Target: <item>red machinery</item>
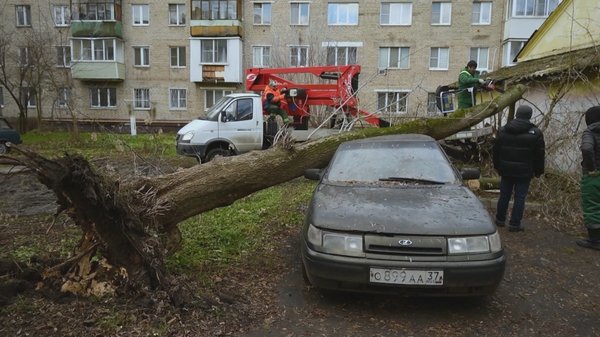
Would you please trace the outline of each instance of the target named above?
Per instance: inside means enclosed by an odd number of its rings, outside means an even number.
[[[343,113],[353,116],[362,115],[365,121],[375,126],[386,127],[390,124],[376,115],[359,109],[357,96],[358,84],[358,79],[361,69],[359,65],[341,66],[293,67],[287,68],[252,68],[246,70],[246,90],[257,92],[262,92],[270,80],[277,82],[279,88],[286,88],[287,105],[282,104],[288,115],[293,117],[294,121],[292,125],[298,129],[307,129],[310,115],[310,106],[317,105],[328,106],[339,110]],[[322,83],[300,84],[279,76],[284,74],[311,74],[325,80],[335,80],[335,83]]]

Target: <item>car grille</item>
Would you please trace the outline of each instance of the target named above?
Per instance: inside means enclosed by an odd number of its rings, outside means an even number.
[[[392,236],[370,235],[365,235],[365,251],[371,253],[407,255],[434,256],[447,255],[447,246],[445,237],[421,236]]]

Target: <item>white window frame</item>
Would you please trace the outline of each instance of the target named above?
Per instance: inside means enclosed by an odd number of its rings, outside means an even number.
[[[432,8],[431,25],[438,25],[442,26],[451,25],[452,2],[443,1],[434,1],[432,4]],[[437,21],[435,21],[435,12],[434,7],[439,6],[439,17]]]
[[[379,69],[410,69],[410,47],[379,47]]]
[[[27,98],[26,104],[28,109],[29,108],[36,108],[37,104],[36,90],[32,87],[21,87],[22,92],[21,93],[22,95],[25,94],[27,95],[26,100]]]
[[[185,26],[186,24],[186,4],[168,4],[169,18],[169,26]],[[175,22],[173,22],[173,15],[175,15]]]
[[[187,88],[169,88],[169,110],[186,110],[187,108]],[[176,102],[173,102],[173,93],[177,93],[177,95]],[[182,99],[181,94],[182,92],[184,97]],[[175,105],[173,104],[176,103]]]
[[[75,3],[74,5],[74,20],[97,21],[115,21],[115,12],[114,3],[106,1],[106,2],[89,3],[85,2],[79,2],[79,9]]]
[[[169,49],[170,63],[170,67],[173,68],[186,68],[187,61],[186,54],[186,47],[184,46],[170,46]],[[175,65],[173,62],[173,54],[175,50],[176,55],[176,59],[177,61]],[[183,66],[181,63],[181,57],[183,57]]]
[[[304,2],[290,2],[290,25],[295,26],[305,26],[309,25],[310,19],[310,3]]]
[[[447,71],[449,68],[449,47],[431,47],[430,52],[429,66],[429,70],[440,71]],[[432,62],[435,58],[437,61],[435,66],[432,66]],[[445,58],[445,64],[443,63]]]
[[[31,6],[29,5],[17,5],[15,6],[16,18],[16,26],[19,27],[31,27]]]
[[[305,45],[293,45],[289,46],[290,54],[290,66],[301,67],[308,66],[309,62],[308,57],[309,59],[309,46]]]
[[[149,25],[150,13],[150,9],[148,4],[133,4],[131,5],[132,11],[132,25],[135,26],[147,26]]]
[[[408,26],[412,25],[412,3],[408,2],[385,2],[381,4],[380,11],[380,25],[385,26]]]
[[[263,45],[259,46],[252,46],[252,61],[253,67],[271,67],[272,59],[272,47],[269,45]]]
[[[133,46],[134,56],[134,67],[146,67],[146,68],[150,66],[150,47],[148,46]],[[139,60],[139,65],[138,62],[138,58]]]
[[[470,56],[469,60],[475,60],[477,63],[477,70],[480,71],[490,71],[489,60],[489,47],[473,47],[471,48],[470,49]]]
[[[117,104],[117,95],[115,87],[89,87],[90,99],[90,109],[111,109],[116,108]],[[102,95],[106,93],[106,101],[107,105],[101,105],[102,101]],[[95,95],[98,103],[94,106],[94,97]],[[114,97],[114,105],[111,105],[111,101],[113,101],[113,95]]]
[[[492,12],[493,2],[489,1],[479,1],[473,2],[472,9],[472,25],[490,25],[492,18]]]
[[[543,0],[544,2],[543,6],[544,6],[542,15],[538,13],[538,8],[539,0],[513,0],[511,14],[512,12],[512,17],[546,17],[557,7],[561,0]],[[529,6],[533,12],[530,14],[527,13]],[[551,10],[548,10],[552,4],[555,7]]]
[[[30,64],[29,53],[28,47],[18,47],[17,52],[17,64],[22,67],[27,66]]]
[[[221,98],[226,95],[233,93],[233,90],[229,89],[206,89],[204,92],[204,105],[205,109],[209,109],[211,107]],[[211,102],[208,102],[212,100],[212,105]]]
[[[408,99],[410,92],[409,90],[376,90],[377,111],[382,114],[386,114],[401,115],[407,113]],[[380,98],[383,94],[384,102],[383,108],[380,104],[381,103]]]
[[[117,40],[113,38],[103,39],[72,39],[72,61],[99,62],[112,62],[116,61],[118,49],[116,44]],[[89,58],[84,58],[85,55],[84,50],[85,52],[84,43],[89,42],[90,47],[88,51],[90,53]],[[98,44],[102,44],[102,52],[103,58],[96,58],[96,51],[100,51]],[[112,47],[112,58],[107,58],[110,53]],[[79,44],[79,48],[75,48],[75,44]]]
[[[133,109],[136,110],[150,110],[151,106],[150,95],[150,89],[148,88],[134,88],[133,93]]]
[[[225,39],[202,39],[200,42],[200,64],[227,64],[228,41]]]
[[[272,21],[272,3],[268,2],[255,2],[253,5],[253,25],[271,25]]]
[[[358,47],[355,45],[345,45],[343,43],[335,45],[330,45],[326,47],[326,64],[328,65],[341,66],[358,63]],[[351,60],[352,53],[354,56],[354,60]],[[330,62],[332,57],[335,62]],[[344,60],[340,60],[341,57]]]
[[[70,68],[71,66],[71,46],[69,45],[60,45],[55,47],[57,55],[57,61],[56,66],[60,68]]]
[[[71,22],[70,14],[70,10],[69,5],[52,5],[53,11],[52,10],[53,15],[53,20],[56,28],[57,27],[66,27],[70,26],[70,20]]]
[[[359,13],[359,3],[328,3],[327,16],[327,22],[329,26],[354,26],[358,25]]]
[[[517,63],[513,61],[523,47],[527,41],[525,40],[509,40],[508,42],[503,45],[505,58],[504,61],[504,66],[509,66],[514,65]],[[518,44],[520,48],[513,48],[517,46]]]
[[[67,87],[60,87],[62,88],[58,88],[56,104],[57,109],[58,108],[67,108],[71,97],[71,88]]]

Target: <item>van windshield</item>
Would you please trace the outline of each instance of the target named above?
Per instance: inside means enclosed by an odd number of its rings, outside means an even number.
[[[219,119],[219,114],[223,109],[226,105],[227,106],[232,99],[231,97],[224,96],[211,107],[206,111],[206,120],[213,121],[218,121]],[[204,119],[203,117],[199,117],[199,119]]]

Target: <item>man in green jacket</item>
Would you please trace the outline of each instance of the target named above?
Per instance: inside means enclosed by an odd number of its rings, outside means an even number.
[[[480,85],[484,83],[483,79],[479,78],[479,73],[480,72],[476,71],[477,65],[477,61],[472,60],[468,62],[466,67],[460,72],[458,81],[459,85],[458,102],[458,108],[461,109],[468,108],[472,107],[475,103],[475,92]]]

